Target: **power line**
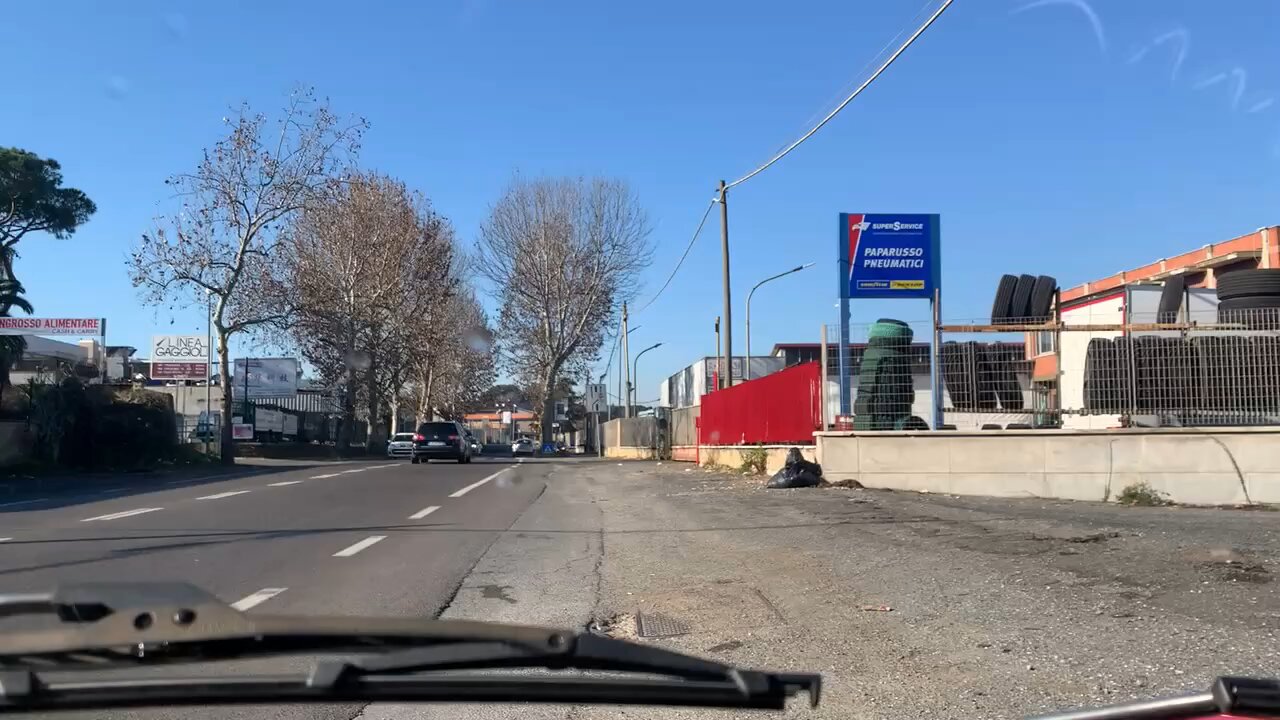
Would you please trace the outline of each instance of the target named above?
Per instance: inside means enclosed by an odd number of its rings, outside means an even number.
[[[945,0],[937,10],[866,80],[810,130],[763,164],[742,177],[728,184],[725,189],[734,187],[762,172],[780,160],[812,136],[840,112],[887,69],[951,4],[954,0]]]
[[[714,197],[709,203],[691,239],[685,249],[680,259],[660,289],[645,304],[637,310],[633,311],[633,314],[638,314],[654,303],[662,293],[668,287],[687,257],[693,246],[699,236],[712,209],[717,201]]]

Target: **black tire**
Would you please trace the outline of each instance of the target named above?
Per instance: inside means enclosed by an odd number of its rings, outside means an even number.
[[[1030,305],[1032,292],[1037,281],[1036,277],[1028,274],[1022,274],[1018,278],[1011,298],[1008,319],[1013,323],[1025,323],[1031,315]]]
[[[1022,391],[1017,379],[1015,363],[1019,361],[1006,347],[995,345],[989,345],[983,349],[981,357],[979,388],[985,387],[994,394],[1003,410],[1022,410],[1024,406]]]
[[[1001,276],[997,286],[991,314],[991,324],[1004,324],[1008,322],[1010,315],[1010,309],[1014,291],[1018,282],[1018,276],[1005,274]]]
[[[467,460],[466,456],[464,455],[460,455],[457,459],[457,463],[460,464],[465,464]]]
[[[1263,308],[1273,308],[1280,307],[1280,295],[1260,295],[1258,296],[1247,296],[1234,298],[1220,301],[1218,307],[1219,311],[1243,310]]]
[[[419,464],[420,460],[417,456],[413,456],[411,459],[411,464]]]
[[[941,368],[945,391],[949,394],[952,408],[959,410],[973,410],[976,393],[973,384],[973,374],[967,366],[962,345],[953,341],[943,342],[941,357]]]
[[[1177,321],[1178,312],[1181,308],[1185,294],[1185,278],[1181,274],[1171,277],[1164,282],[1158,305],[1156,323],[1172,323]]]
[[[1217,295],[1220,300],[1226,300],[1245,297],[1269,295],[1280,295],[1280,269],[1268,268],[1270,269],[1247,269],[1224,273],[1217,277]]]
[[[1031,295],[1030,304],[1030,319],[1034,322],[1046,322],[1050,319],[1054,297],[1057,289],[1057,282],[1055,278],[1043,275],[1036,278]]]

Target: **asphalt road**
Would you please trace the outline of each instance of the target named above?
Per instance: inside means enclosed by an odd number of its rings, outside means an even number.
[[[415,466],[406,461],[374,461],[294,467],[255,468],[236,478],[171,480],[132,487],[126,483],[36,496],[13,494],[0,501],[0,592],[40,591],[67,581],[181,581],[194,583],[249,612],[339,615],[438,616],[487,547],[541,494],[549,464],[482,457],[468,466],[444,461]],[[191,717],[353,717],[359,706],[218,708],[182,714]],[[169,717],[171,711],[113,713],[112,717]],[[79,717],[105,717],[104,713],[86,713]]]

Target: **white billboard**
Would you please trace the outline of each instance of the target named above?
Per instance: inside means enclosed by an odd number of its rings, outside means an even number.
[[[207,379],[209,375],[209,344],[206,336],[181,335],[158,335],[152,337],[150,378],[155,379]]]
[[[262,432],[271,432],[282,433],[284,429],[284,413],[278,410],[267,408],[255,408],[255,430]]]
[[[235,360],[232,386],[234,397],[243,398],[247,392],[248,399],[273,398],[287,398],[296,396],[298,384],[299,368],[299,360],[292,358],[255,358]]]
[[[47,318],[25,317],[0,317],[0,335],[26,335],[47,336],[60,335],[83,336],[103,336],[105,327],[105,320],[100,318]]]

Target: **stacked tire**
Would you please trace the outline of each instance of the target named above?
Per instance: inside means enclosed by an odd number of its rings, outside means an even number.
[[[1024,398],[1017,371],[1027,363],[1020,346],[969,342],[943,342],[941,356],[943,381],[954,409],[965,411],[997,410],[1019,411],[1024,409]]]
[[[1239,323],[1250,329],[1262,329],[1273,330],[1280,329],[1280,269],[1247,269],[1224,273],[1217,278],[1218,316],[1220,323]]]
[[[911,417],[911,410],[914,399],[914,390],[909,352],[914,334],[907,324],[894,319],[880,319],[870,328],[867,348],[864,352],[859,370],[857,394],[854,404],[854,430],[887,430],[902,429]]]
[[[1001,277],[998,283],[991,314],[992,325],[1009,324],[1031,324],[1047,322],[1051,318],[1052,304],[1057,288],[1057,280],[1051,276],[1013,275],[1006,274]]]

